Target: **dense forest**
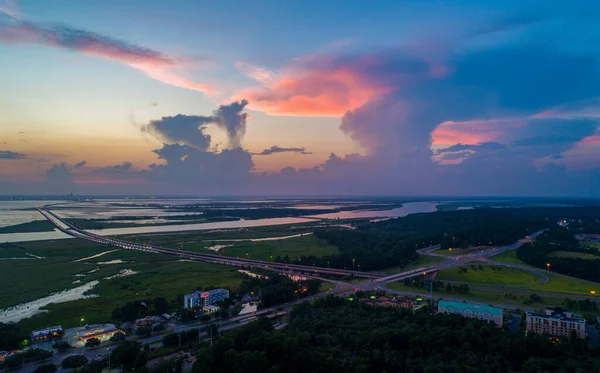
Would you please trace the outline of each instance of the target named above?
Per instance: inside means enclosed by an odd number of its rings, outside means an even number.
[[[503,209],[480,209],[420,214],[374,223],[359,224],[355,229],[325,228],[314,231],[316,236],[339,248],[339,254],[325,257],[301,257],[298,263],[327,267],[352,269],[353,261],[360,266],[354,269],[363,271],[379,270],[395,266],[404,266],[417,259],[416,249],[440,243],[443,249],[454,246],[466,248],[483,245],[503,245],[512,243],[532,233],[551,226],[558,220],[570,215],[590,215],[589,208],[507,208]],[[277,261],[286,262],[290,259],[278,257]]]
[[[579,252],[593,254],[595,251],[582,246],[575,240],[572,230],[568,228],[558,227],[554,227],[538,237],[534,243],[523,245],[517,249],[517,255],[520,259],[529,264],[539,268],[547,268],[547,263],[550,263],[552,271],[571,276],[595,282],[600,282],[600,255],[596,260],[571,257],[563,257],[549,256],[556,251],[567,251],[577,253]]]
[[[201,349],[193,369],[193,373],[244,372],[284,372],[288,373],[319,372],[335,373],[340,372],[404,372],[421,373],[522,372],[527,373],[550,372],[598,372],[600,368],[599,350],[590,346],[583,340],[566,338],[556,342],[542,336],[505,332],[478,320],[468,320],[456,315],[429,315],[426,310],[415,313],[406,309],[368,306],[359,302],[350,302],[340,298],[328,297],[312,304],[303,304],[293,310],[287,329],[275,332],[268,321],[260,320],[228,333],[211,346]]]

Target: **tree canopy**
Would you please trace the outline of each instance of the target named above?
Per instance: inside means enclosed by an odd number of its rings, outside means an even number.
[[[275,332],[267,320],[258,320],[234,331],[216,341],[213,346],[200,349],[193,373],[240,372],[332,373],[353,372],[472,373],[481,372],[499,373],[504,372],[596,372],[600,365],[597,348],[589,347],[586,341],[564,339],[553,342],[542,336],[513,333],[497,329],[480,320],[469,320],[457,315],[429,315],[426,311],[414,313],[407,309],[369,306],[358,302],[352,302],[339,298],[329,297],[312,304],[302,304],[291,313],[288,328]]]

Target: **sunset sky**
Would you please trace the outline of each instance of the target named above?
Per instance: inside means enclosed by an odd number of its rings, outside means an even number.
[[[70,1],[0,0],[0,194],[183,194],[206,195],[524,195],[600,197],[600,3],[596,1],[401,1],[391,2],[341,1],[194,1],[102,0]]]

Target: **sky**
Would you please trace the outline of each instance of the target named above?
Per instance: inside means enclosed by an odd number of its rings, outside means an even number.
[[[270,1],[186,1],[108,0],[68,1],[0,0],[0,194],[276,195],[529,196],[600,197],[600,4],[596,1],[427,1],[368,2]]]

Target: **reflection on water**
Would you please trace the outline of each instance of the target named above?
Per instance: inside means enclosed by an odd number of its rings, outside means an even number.
[[[25,242],[30,241],[49,240],[62,239],[73,238],[68,235],[57,230],[49,232],[30,232],[20,233],[0,234],[0,243],[11,242]]]
[[[412,202],[410,203],[404,203],[402,207],[388,210],[362,210],[346,211],[313,215],[310,217],[325,219],[344,219],[367,218],[383,218],[387,217],[389,218],[406,216],[415,213],[427,213],[436,211],[435,207],[438,203],[426,202]]]
[[[198,230],[210,230],[217,229],[240,228],[267,226],[304,223],[314,221],[313,219],[299,218],[271,218],[267,219],[243,220],[205,223],[159,226],[129,227],[127,228],[115,228],[99,230],[91,230],[89,231],[100,235],[116,235],[171,232]],[[0,238],[1,243],[1,235]]]
[[[24,201],[0,201],[0,227],[3,227],[20,224],[36,220],[44,220],[44,217],[37,211],[32,209],[43,205],[56,203],[61,201],[41,200],[28,200]]]
[[[113,228],[98,230],[89,230],[93,233],[101,235],[124,235],[162,233],[187,231],[204,230],[230,229],[269,226],[315,222],[315,219],[343,219],[400,217],[415,213],[434,212],[436,203],[428,202],[405,203],[402,207],[388,210],[357,210],[313,215],[307,218],[290,217],[286,218],[274,218],[250,220],[225,221],[219,222],[173,225],[129,227],[125,228]],[[0,234],[0,242],[14,242],[57,239],[69,238],[70,236],[56,230],[52,232],[44,232]],[[254,241],[260,241],[277,240],[301,236],[300,234],[286,237],[273,237],[258,239],[250,239]],[[60,215],[65,215],[63,211],[57,210]],[[80,212],[85,217],[85,209]]]

